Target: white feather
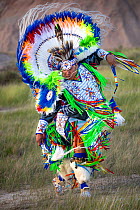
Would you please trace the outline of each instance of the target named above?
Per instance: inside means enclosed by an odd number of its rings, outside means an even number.
[[[51,159],[52,161],[56,161],[62,159],[64,156],[64,151],[62,147],[56,146],[56,148],[55,152],[52,157]]]
[[[120,126],[124,124],[125,120],[120,114],[121,113],[116,112],[118,113],[115,113],[115,119],[118,126]]]

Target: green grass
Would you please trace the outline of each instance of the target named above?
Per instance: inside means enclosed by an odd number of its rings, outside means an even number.
[[[138,210],[140,205],[140,201],[137,194],[137,196],[136,196],[127,191],[118,191],[118,192],[105,194],[103,195],[104,194],[99,195],[98,193],[94,192],[94,196],[92,198],[82,199],[84,198],[79,198],[79,195],[70,195],[64,196],[64,198],[55,199],[51,199],[51,202],[47,202],[50,201],[50,198],[46,199],[40,199],[40,200],[36,205],[36,209],[39,208],[40,210],[45,208],[48,209],[54,209],[63,210],[65,209],[70,210],[68,209],[76,210],[74,209],[83,210],[87,209],[92,210],[92,209],[101,210],[109,210],[107,209],[114,210],[128,210],[133,209]]]
[[[120,127],[116,127],[114,131],[112,132],[111,137],[111,149],[105,153],[107,157],[106,164],[107,162],[108,167],[112,169],[115,173],[116,174],[125,174],[140,173],[140,162],[138,161],[138,157],[140,157],[140,150],[138,144],[139,146],[140,140],[140,126],[139,122],[140,112],[139,105],[140,107],[140,85],[139,87],[140,76],[120,69],[117,69],[117,73],[119,78],[126,80],[124,81],[118,80],[119,82],[119,86],[117,91],[114,97],[117,103],[122,110],[121,116],[122,115],[125,119],[125,125]],[[100,71],[105,77],[109,77],[111,81],[115,82],[111,71],[108,67],[104,72],[100,66]],[[112,86],[111,91],[104,91],[107,98],[110,99],[114,91],[115,87],[115,83],[112,83]]]
[[[88,209],[90,210],[94,209],[99,210],[130,210],[134,209],[135,210],[139,210],[140,202],[140,196],[139,198],[140,193],[137,187],[133,188],[129,186],[126,188],[127,187],[121,188],[115,188],[117,189],[110,188],[110,190],[106,191],[103,189],[99,189],[95,188],[91,191],[92,197],[90,198],[83,198],[79,197],[79,192],[75,188],[72,193],[69,191],[65,192],[65,194],[58,197],[54,194],[52,187],[48,184],[46,188],[44,187],[40,189],[33,190],[29,190],[25,192],[20,191],[15,194],[13,194],[13,198],[6,206],[12,206],[14,207],[9,209],[20,209],[45,210],[43,209],[52,210],[61,210],[65,209],[68,210],[72,209],[73,210],[77,209],[80,210],[84,210]],[[6,207],[4,206],[6,205],[1,205],[1,207]],[[101,185],[98,186],[101,187]],[[5,208],[8,209],[10,208]]]
[[[13,84],[17,83],[21,83],[22,79],[21,76],[17,70],[18,69],[13,69],[10,68],[6,69],[0,70],[0,85],[5,85],[13,83]]]
[[[26,85],[22,83],[18,83],[20,84],[11,84],[5,85],[0,87],[0,108],[2,109],[9,108],[22,107],[27,105],[28,106],[32,105],[35,102],[31,102],[33,101],[33,97],[30,90],[29,86]]]
[[[37,145],[35,141],[35,132],[39,117],[33,108],[23,108],[23,110],[11,112],[4,113],[0,113],[1,117],[1,156],[1,187],[8,190],[8,191],[12,191],[20,188],[24,185],[30,184],[32,186],[39,187],[41,182],[43,186],[43,183],[46,177],[46,172],[42,170],[43,166],[41,163],[41,150]],[[48,180],[49,174],[47,178]]]

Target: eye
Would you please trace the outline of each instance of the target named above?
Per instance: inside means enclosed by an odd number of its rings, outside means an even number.
[[[48,92],[46,98],[48,101],[52,98],[53,94],[53,91],[52,90]]]

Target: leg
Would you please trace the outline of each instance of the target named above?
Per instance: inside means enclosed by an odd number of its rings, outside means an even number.
[[[53,179],[53,184],[55,188],[55,192],[61,194],[63,192],[63,188],[68,185],[68,187],[69,185],[71,189],[73,185],[72,181],[74,181],[69,178],[71,177],[67,175],[73,174],[73,171],[71,167],[70,166],[70,161],[69,159],[65,159],[61,165],[60,166],[59,165],[60,171],[57,172],[57,176]]]
[[[82,166],[81,164],[77,163],[75,161],[70,164],[75,174],[75,176],[77,180],[80,185],[81,192],[81,196],[86,197],[90,197],[91,195],[89,191],[89,188],[86,182],[89,181],[92,170],[91,168]]]

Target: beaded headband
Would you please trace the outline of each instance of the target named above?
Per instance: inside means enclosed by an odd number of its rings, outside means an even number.
[[[78,63],[78,59],[76,58],[74,58],[70,60],[66,60],[62,61],[60,65],[61,65],[61,69],[64,70],[70,70],[72,66]]]

